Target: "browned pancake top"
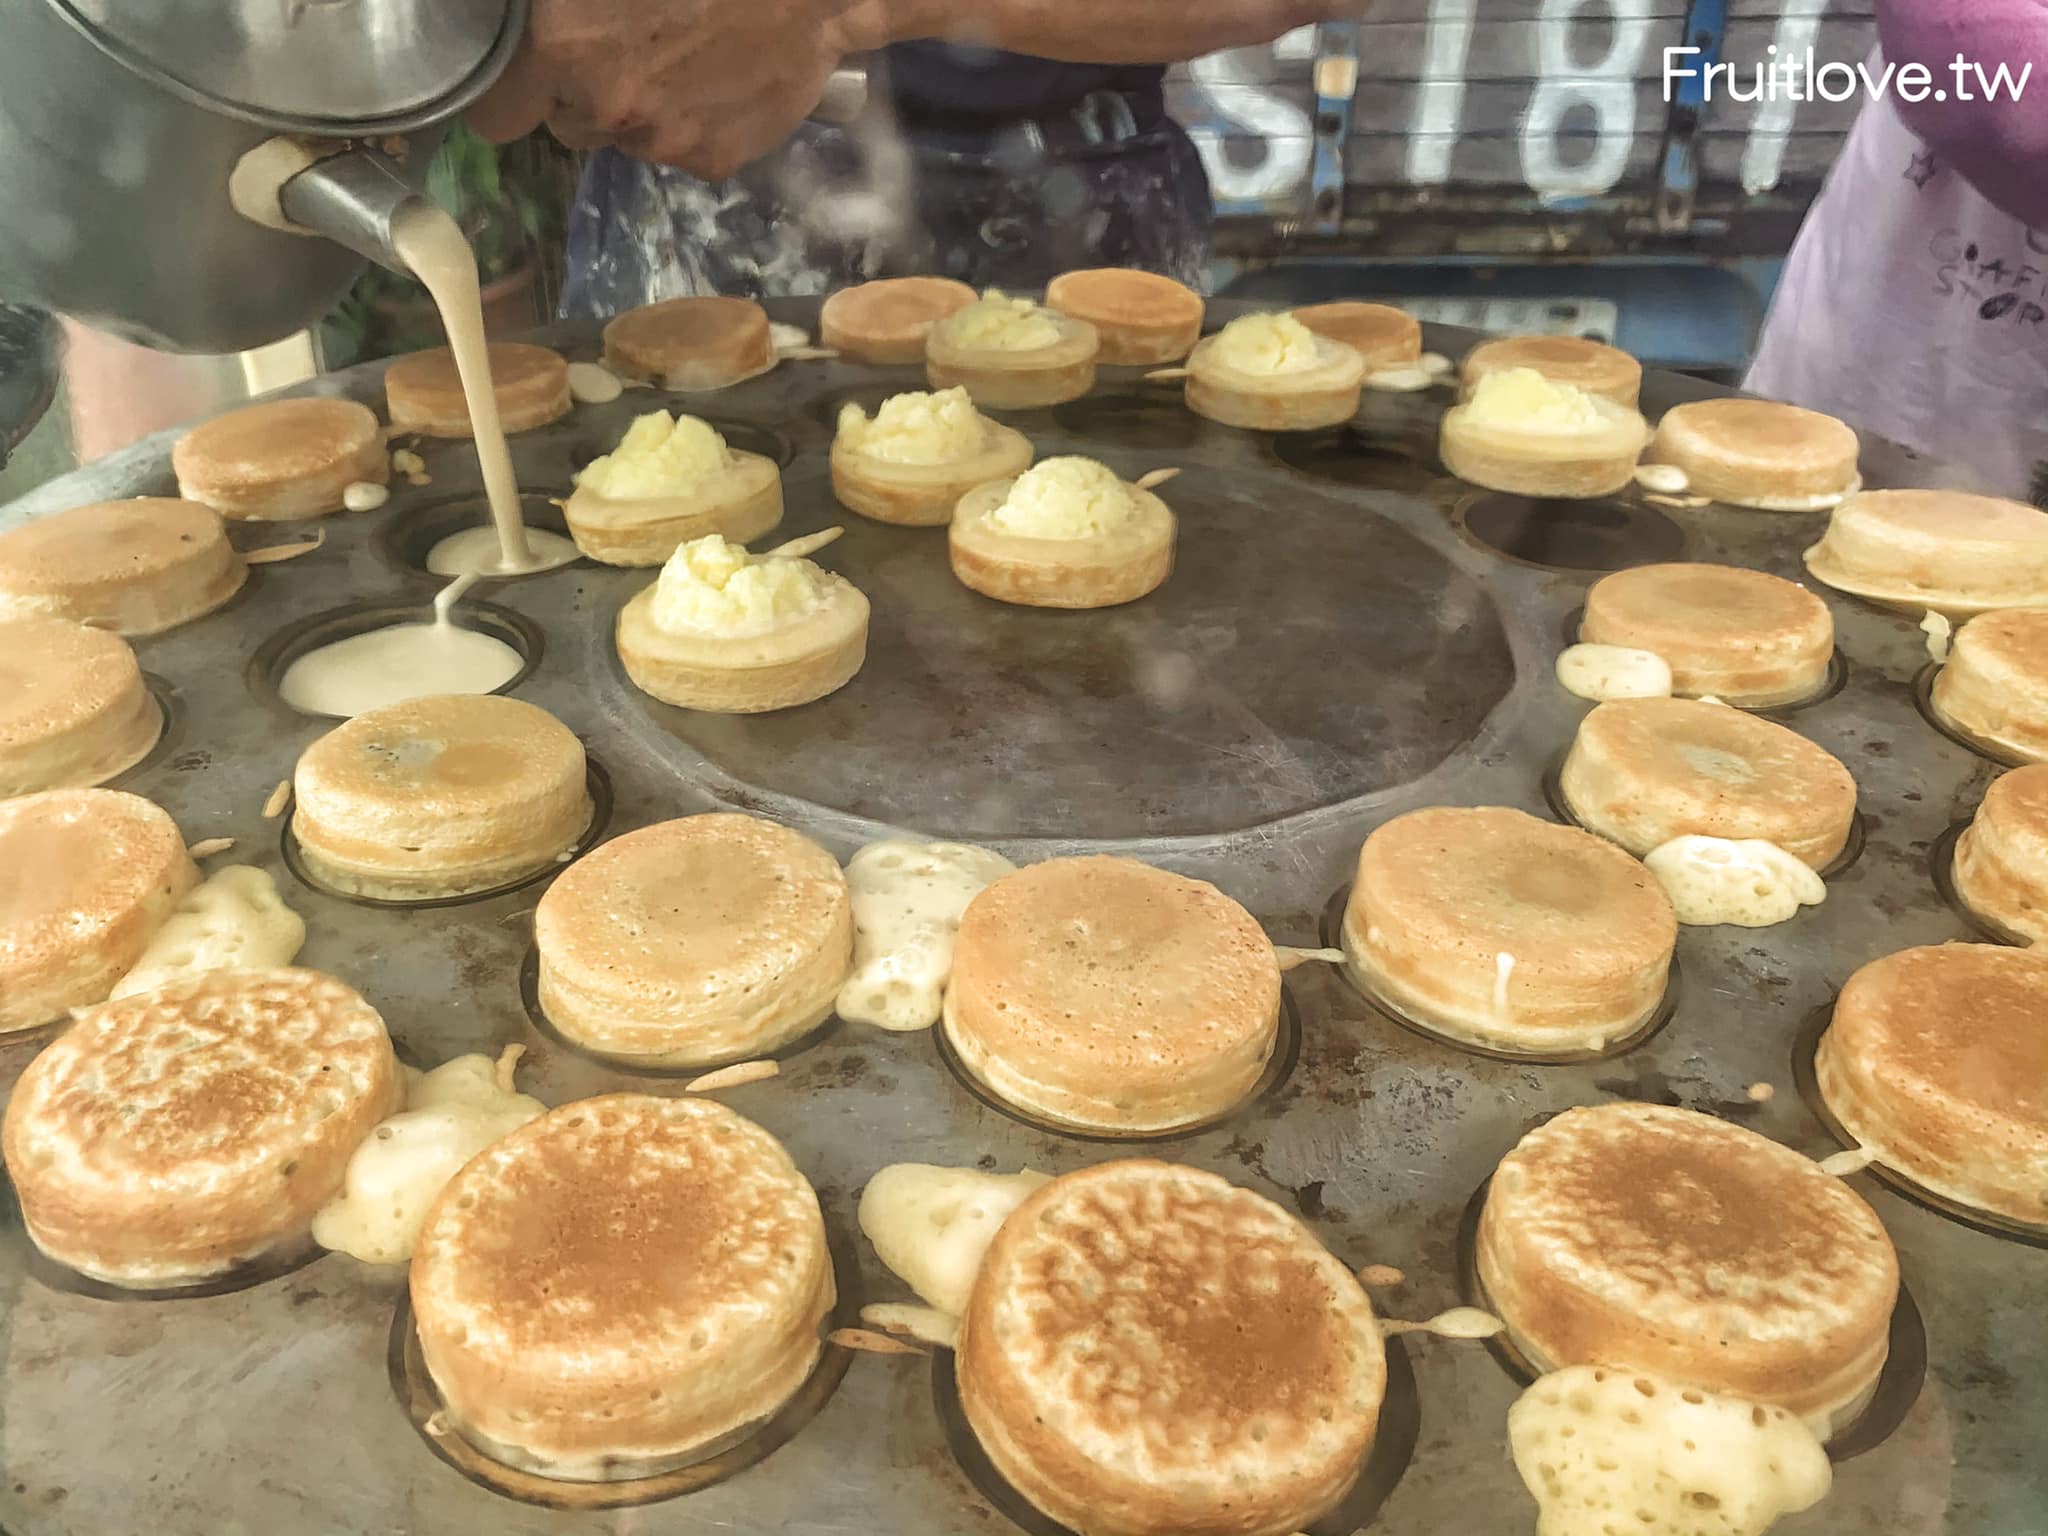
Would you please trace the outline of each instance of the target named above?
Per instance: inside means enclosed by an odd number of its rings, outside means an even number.
[[[1887,1315],[1897,1284],[1896,1258],[1877,1216],[1852,1190],[1785,1146],[1707,1115],[1649,1104],[1612,1103],[1568,1111],[1530,1133],[1500,1164],[1489,1193],[1489,1218],[1515,1231],[1515,1243],[1543,1252],[1550,1267],[1615,1304],[1636,1309],[1654,1325],[1701,1312],[1741,1316],[1750,1338],[1796,1333],[1819,1317],[1839,1321],[1879,1305]]]
[[[618,1094],[566,1104],[497,1142],[463,1168],[431,1209],[412,1264],[415,1295],[427,1292],[445,1319],[463,1318],[497,1350],[631,1352],[637,1340],[673,1344],[701,1334],[706,1350],[729,1330],[745,1330],[809,1280],[822,1240],[815,1195],[772,1134],[713,1101]]]
[[[216,488],[263,485],[327,473],[357,458],[382,432],[374,412],[356,402],[329,396],[265,402],[233,411],[198,426],[178,441],[173,450],[174,465],[181,478]]]

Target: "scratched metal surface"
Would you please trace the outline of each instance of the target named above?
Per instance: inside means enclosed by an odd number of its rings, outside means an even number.
[[[1088,406],[1017,417],[1043,453],[1088,450],[1127,473],[1177,463],[1182,564],[1158,596],[1121,613],[1046,616],[980,602],[953,585],[939,532],[872,527],[835,511],[825,473],[833,401],[911,376],[798,363],[694,406],[781,437],[792,535],[844,519],[850,535],[824,558],[875,597],[876,644],[863,674],[832,702],[759,721],[690,720],[650,704],[626,686],[608,640],[616,608],[652,575],[580,566],[489,593],[543,627],[546,653],[519,692],[580,731],[617,788],[611,832],[725,803],[783,818],[845,855],[884,826],[987,838],[1020,859],[1111,846],[1219,882],[1288,942],[1308,943],[1368,830],[1398,812],[1431,803],[1501,803],[1544,812],[1542,780],[1584,708],[1552,683],[1548,667],[1591,576],[1517,563],[1468,539],[1454,515],[1469,494],[1432,463],[1437,397],[1370,396],[1348,448],[1294,444],[1293,458],[1337,466],[1343,482],[1286,466],[1259,439],[1185,417],[1173,397],[1112,380]],[[11,1200],[0,1252],[0,1525],[15,1536],[229,1536],[278,1532],[543,1535],[672,1531],[969,1533],[1009,1529],[949,1458],[923,1363],[861,1355],[819,1417],[761,1465],[676,1502],[600,1515],[517,1504],[473,1485],[428,1453],[386,1381],[386,1341],[401,1277],[336,1256],[237,1295],[171,1302],[88,1300],[32,1277]],[[1918,716],[1909,681],[1925,659],[1912,622],[1831,598],[1848,667],[1844,691],[1788,718],[1852,767],[1870,838],[1822,907],[1772,931],[1685,930],[1683,998],[1671,1026],[1620,1060],[1541,1069],[1488,1061],[1401,1032],[1313,967],[1291,977],[1306,1036],[1297,1070],[1275,1096],[1224,1126],[1151,1149],[1219,1172],[1297,1209],[1337,1254],[1406,1271],[1386,1308],[1417,1317],[1455,1303],[1458,1213],[1499,1156],[1540,1116],[1616,1096],[1660,1099],[1723,1114],[1818,1156],[1833,1148],[1794,1090],[1788,1052],[1801,1022],[1860,963],[1905,945],[1967,936],[1929,879],[1928,846],[1975,802],[1993,770]],[[515,977],[536,892],[424,912],[369,910],[297,886],[259,807],[323,724],[282,709],[244,676],[247,657],[279,629],[350,599],[425,603],[435,583],[391,559],[415,513],[477,487],[466,446],[427,446],[432,486],[401,490],[383,512],[333,518],[316,556],[265,569],[223,613],[138,646],[145,667],[176,687],[181,717],[169,749],[121,784],[164,803],[191,839],[224,836],[273,873],[310,928],[303,959],[362,988],[418,1060],[528,1041],[527,1086],[550,1103],[626,1085],[673,1093],[549,1046],[525,1022]],[[2048,1255],[1945,1222],[1862,1176],[1925,1315],[1932,1367],[1902,1428],[1841,1468],[1831,1498],[1782,1528],[1793,1536],[2048,1530],[2042,1316],[2048,1312]],[[787,1143],[841,1223],[873,1169],[903,1159],[1071,1170],[1113,1152],[1033,1131],[981,1105],[950,1077],[930,1040],[839,1028],[768,1081],[726,1095]],[[1504,1450],[1511,1382],[1482,1347],[1413,1340],[1423,1430],[1412,1464],[1373,1524],[1387,1533],[1530,1530],[1534,1513]],[[1792,574],[1819,520],[1713,509],[1671,513],[1688,553]],[[513,441],[524,485],[554,491],[654,396],[639,392]],[[97,497],[170,489],[162,438],[17,502],[0,523]],[[1938,483],[1939,469],[1873,444],[1864,465],[1873,484]],[[374,365],[320,384],[379,401]],[[1659,376],[1646,389],[1652,412],[1702,387]],[[861,1246],[868,1296],[902,1294]],[[552,333],[576,357],[597,354],[591,333]],[[12,1082],[29,1049],[0,1051],[0,1081]]]

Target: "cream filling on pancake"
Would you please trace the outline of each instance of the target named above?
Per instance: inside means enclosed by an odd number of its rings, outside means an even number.
[[[729,472],[734,462],[723,436],[707,422],[686,414],[674,416],[660,409],[637,417],[611,452],[595,458],[576,475],[577,488],[607,500],[642,500],[684,494]]]
[[[1027,298],[1013,298],[996,289],[989,289],[976,301],[937,321],[933,329],[943,333],[944,343],[961,350],[976,351],[1027,352],[1043,350],[1057,344],[1063,335],[1054,316]]]
[[[251,866],[228,866],[217,871],[191,890],[150,941],[133,967],[113,986],[112,998],[148,991],[202,971],[226,969],[265,970],[289,966],[304,943],[305,922],[284,903],[270,874]]]
[[[1508,1434],[1516,1468],[1539,1506],[1538,1536],[1603,1536],[1623,1528],[1634,1536],[1760,1536],[1780,1517],[1811,1508],[1832,1488],[1831,1464],[1819,1441],[1797,1418],[1778,1408],[1702,1392],[1648,1374],[1580,1366],[1541,1377],[1509,1411]]]
[[[1241,373],[1254,376],[1270,376],[1309,372],[1323,365],[1325,356],[1313,331],[1290,313],[1244,315],[1227,323],[1217,335],[1213,349],[1215,360]]]
[[[1004,1221],[1029,1195],[1051,1180],[1049,1175],[1026,1169],[1006,1176],[964,1168],[907,1163],[884,1166],[868,1183],[859,1202],[857,1221],[883,1263],[931,1307],[955,1320],[965,1312],[971,1288],[989,1244]]]
[[[1580,643],[1567,647],[1558,657],[1555,668],[1558,681],[1570,694],[1599,703],[1617,699],[1671,696],[1673,689],[1673,670],[1663,658],[1650,650],[1596,643]]]
[[[1805,906],[1819,905],[1826,899],[1826,884],[1811,867],[1771,842],[1757,839],[1734,840],[1702,835],[1684,835],[1666,842],[1646,855],[1643,862],[1669,895],[1680,924],[1694,926],[1730,925],[1761,929],[1788,921]]]
[[[927,1029],[938,1021],[962,915],[975,895],[1016,867],[997,853],[963,844],[886,840],[863,847],[845,866],[854,922],[854,968],[837,994],[837,1013],[845,1020],[903,1032]]]
[[[1099,461],[1079,456],[1062,456],[1044,460],[1017,477],[1002,501],[983,515],[985,523],[995,532],[1021,538],[1064,541],[1104,537],[1124,527],[1138,515],[1138,506],[1130,487]]]
[[[545,1112],[547,1106],[513,1088],[513,1070],[523,1047],[512,1046],[496,1060],[476,1053],[456,1057],[418,1077],[407,1090],[405,1107],[377,1125],[349,1160],[342,1191],[315,1215],[312,1231],[316,1243],[372,1264],[393,1264],[409,1260],[432,1201],[460,1168],[485,1147]]]
[[[851,452],[892,464],[928,466],[954,463],[974,458],[987,446],[990,424],[977,410],[965,387],[957,386],[939,391],[911,391],[886,398],[871,419],[856,402],[843,406],[837,424],[837,442]]]
[[[816,610],[823,600],[826,583],[823,570],[809,560],[756,555],[716,533],[683,543],[665,564],[654,588],[650,617],[657,628],[670,633],[736,636],[761,634],[788,624]]]

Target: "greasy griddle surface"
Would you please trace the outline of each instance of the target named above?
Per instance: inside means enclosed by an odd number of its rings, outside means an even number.
[[[610,834],[725,803],[786,819],[845,856],[888,824],[991,841],[1020,859],[1107,845],[1220,883],[1286,941],[1306,944],[1372,826],[1425,803],[1504,804],[1547,815],[1541,782],[1585,708],[1554,685],[1549,666],[1593,576],[1505,559],[1477,538],[1504,525],[1435,467],[1429,445],[1446,396],[1368,396],[1357,432],[1277,445],[1184,416],[1171,391],[1107,373],[1094,400],[1011,418],[1045,453],[1090,451],[1126,474],[1183,465],[1162,495],[1182,516],[1180,567],[1156,596],[1120,612],[1045,615],[1001,608],[961,590],[946,569],[943,532],[869,527],[831,503],[825,455],[838,400],[916,386],[915,372],[809,362],[693,400],[637,392],[512,441],[524,487],[554,494],[640,410],[693,407],[788,448],[786,538],[843,520],[850,534],[823,557],[875,600],[868,669],[840,697],[749,722],[680,715],[632,691],[609,645],[617,607],[654,575],[585,565],[487,592],[546,632],[545,654],[518,692],[582,734],[616,790]],[[641,1531],[997,1533],[1010,1530],[950,1459],[925,1362],[860,1356],[829,1403],[768,1465],[643,1513],[562,1513],[508,1502],[467,1482],[420,1443],[386,1376],[386,1342],[402,1277],[333,1256],[246,1292],[174,1303],[97,1301],[32,1278],[17,1218],[0,1235],[0,1527],[14,1536],[310,1531],[351,1536],[560,1536]],[[1794,1090],[1790,1059],[1799,1025],[1858,964],[1899,947],[1971,936],[1929,877],[1928,846],[1973,806],[1994,769],[1922,721],[1909,684],[1926,659],[1913,624],[1830,595],[1848,671],[1841,693],[1784,718],[1846,761],[1858,779],[1870,842],[1821,907],[1776,930],[1683,930],[1683,998],[1671,1025],[1626,1057],[1540,1068],[1482,1060],[1401,1031],[1314,967],[1289,978],[1302,1017],[1302,1058],[1287,1083],[1234,1121],[1148,1150],[1210,1168],[1296,1209],[1341,1257],[1405,1270],[1385,1308],[1416,1317],[1455,1303],[1458,1214],[1500,1154],[1544,1115],[1619,1094],[1718,1112],[1818,1156],[1834,1147]],[[302,960],[362,989],[415,1062],[528,1040],[521,1085],[552,1103],[621,1086],[676,1091],[584,1060],[532,1033],[517,988],[536,888],[478,903],[415,911],[365,907],[305,889],[284,869],[261,803],[324,724],[286,711],[244,678],[246,658],[270,635],[347,601],[425,603],[437,583],[393,559],[411,519],[477,488],[469,445],[425,443],[431,486],[397,489],[387,509],[326,520],[327,546],[305,560],[263,569],[221,614],[137,645],[144,667],[176,688],[176,739],[121,785],[161,801],[190,838],[236,837],[232,858],[268,867],[310,928]],[[2048,1414],[2041,1345],[2048,1256],[1945,1221],[1863,1177],[1927,1319],[1928,1385],[1895,1437],[1839,1468],[1834,1494],[1796,1524],[1803,1536],[2036,1530],[2048,1491],[2036,1433]],[[872,1171],[899,1159],[1070,1170],[1114,1151],[1037,1132],[981,1104],[950,1076],[931,1040],[841,1027],[726,1101],[777,1134],[843,1219]],[[1413,1347],[1424,1432],[1374,1531],[1530,1531],[1535,1516],[1504,1449],[1513,1384],[1483,1348],[1423,1338]],[[1823,519],[1710,508],[1646,518],[1631,496],[1531,545],[1521,511],[1515,548],[1658,558],[1677,524],[1685,553],[1792,575]],[[0,522],[101,497],[170,492],[167,434],[17,502]],[[1939,483],[1942,471],[1873,442],[1863,468],[1874,485]],[[371,365],[320,382],[382,407]],[[1652,374],[1648,411],[1710,390]],[[563,327],[535,338],[594,359],[595,329]],[[859,1244],[869,1296],[905,1295]],[[11,1082],[31,1047],[0,1047],[0,1081]],[[1428,345],[1457,355],[1471,338],[1432,327]]]

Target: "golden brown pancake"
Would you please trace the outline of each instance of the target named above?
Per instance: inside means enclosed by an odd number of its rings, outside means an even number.
[[[1998,610],[1972,618],[1955,632],[1948,660],[1933,680],[1931,699],[1935,712],[1965,734],[2022,760],[2048,760],[2048,607]]]
[[[30,1236],[44,1253],[75,1270],[115,1285],[156,1289],[199,1281],[291,1248],[308,1239],[313,1213],[340,1188],[349,1157],[375,1124],[397,1107],[401,1080],[383,1020],[355,991],[330,977],[303,969],[209,971],[90,1009],[30,1064],[17,1085],[3,1127],[5,1156]]]
[[[1565,1112],[1532,1131],[1498,1164],[1476,1235],[1478,1272],[1487,1302],[1508,1324],[1510,1335],[1539,1372],[1578,1364],[1640,1369],[1695,1387],[1786,1408],[1825,1433],[1846,1423],[1866,1404],[1884,1367],[1899,1278],[1896,1254],[1876,1214],[1846,1185],[1786,1146],[1709,1116],[1651,1104],[1613,1102]]]
[[[163,730],[162,712],[147,688],[131,647],[118,636],[51,615],[0,620],[0,798],[51,788],[91,786],[119,775],[149,753]]]
[[[1291,314],[1312,331],[1358,351],[1370,370],[1415,364],[1422,354],[1421,322],[1404,311],[1387,305],[1355,301],[1339,301],[1295,308]]]
[[[357,402],[337,397],[308,397],[264,402],[227,413],[190,430],[173,446],[172,461],[182,497],[211,507],[230,519],[287,520],[320,516],[342,510],[346,488],[355,483],[387,484],[390,472],[383,431],[373,411]]]
[[[1808,699],[1825,685],[1834,647],[1833,621],[1826,603],[1800,586],[1763,572],[1713,564],[1658,564],[1617,571],[1601,578],[1589,589],[1580,628],[1581,641],[1647,650],[1663,658],[1672,670],[1674,692],[1683,695],[1710,695],[1748,708],[1768,707]]]
[[[555,865],[587,828],[591,814],[583,745],[565,725],[534,705],[495,695],[443,695],[418,698],[357,715],[307,747],[294,769],[292,826],[308,871],[323,883],[348,893],[390,899],[433,899],[488,889]]]
[[[1957,1203],[2048,1228],[2048,1021],[2043,1018],[2043,999],[2048,996],[2048,957],[1992,944],[1956,943],[1908,949],[1865,965],[1844,985],[1816,1054],[1815,1072],[1823,1098],[1841,1126],[1889,1167]]]
[[[139,959],[149,940],[199,878],[184,841],[168,814],[148,800],[121,791],[67,787],[0,801],[0,1032],[26,1029],[59,1019],[67,1010],[100,1002]]]
[[[1461,372],[1464,394],[1468,399],[1472,389],[1486,373],[1521,367],[1531,368],[1554,381],[1567,383],[1632,410],[1638,406],[1642,369],[1638,360],[1612,346],[1572,336],[1524,335],[1498,338],[1475,347],[1464,359]]]
[[[1827,510],[1860,486],[1858,471],[1859,442],[1853,430],[1833,417],[1792,405],[1758,399],[1720,398],[1680,404],[1666,412],[1644,457],[1647,463],[1673,465],[1685,470],[1691,491],[1729,505],[1787,511]]]
[[[1127,268],[1099,268],[1067,272],[1054,277],[1046,289],[1046,307],[1093,325],[1100,341],[1097,362],[1109,365],[1155,365],[1183,359],[1201,335],[1205,306],[1199,293],[1163,275]]]
[[[585,1482],[641,1476],[713,1454],[772,1416],[807,1379],[821,1352],[820,1325],[836,1301],[833,1274],[816,1195],[775,1137],[714,1101],[616,1094],[565,1104],[484,1149],[450,1181],[429,1211],[410,1266],[411,1301],[425,1364],[457,1431],[498,1459],[543,1475]]]
[[[2022,503],[1952,490],[1861,491],[1835,509],[1822,540],[1805,552],[1806,567],[1817,579],[1838,590],[1909,610],[1932,609],[1953,616],[1966,616],[2001,608],[2048,606],[2048,514]]]
[[[1957,841],[1952,862],[1955,894],[1967,907],[2001,931],[2029,944],[2048,940],[2048,765],[2035,764],[2012,769],[1992,781],[1970,824]]]
[[[995,1095],[1041,1118],[1080,1128],[1152,1133],[1205,1120],[1240,1103],[1256,1084],[1274,1048],[1281,1002],[1280,971],[1271,943],[1252,915],[1213,886],[1117,856],[1050,859],[999,879],[972,899],[962,920],[942,1019],[947,1038],[965,1068]]]
[[[763,372],[776,362],[767,313],[750,299],[717,296],[675,298],[630,310],[610,320],[603,332],[606,365],[623,378],[649,381],[677,391],[705,391],[717,389]]]
[[[1407,813],[1379,827],[1365,842],[1344,917],[1342,940],[1350,970],[1361,986],[1407,1015],[1455,1037],[1501,1050],[1541,1054],[1600,1048],[1628,1035],[1652,1016],[1664,995],[1678,928],[1670,902],[1653,877],[1633,858],[1592,833],[1548,823],[1509,808],[1437,808]]]
[[[131,636],[155,634],[213,611],[240,589],[248,569],[230,545],[220,515],[197,503],[159,497],[87,504],[29,522],[0,534],[0,619],[46,614]]]
[[[720,813],[671,820],[616,838],[575,863],[551,885],[535,912],[540,1007],[563,1036],[607,1054],[673,1065],[709,1065],[764,1055],[808,1033],[827,1018],[852,962],[851,904],[844,875],[829,853],[802,835],[759,817]]]
[[[458,439],[475,436],[455,359],[447,347],[408,354],[394,361],[385,373],[386,406],[394,430]],[[573,406],[566,360],[552,349],[523,343],[492,341],[488,346],[488,361],[502,429],[509,434],[528,430],[567,416]]]
[[[1769,841],[1816,869],[1824,869],[1843,851],[1854,825],[1857,787],[1847,768],[1825,750],[1785,727],[1723,704],[1672,698],[1644,698],[1601,703],[1582,723],[1560,774],[1560,790],[1572,814],[1582,825],[1641,857],[1678,836],[1691,835]]]
[[[994,1466],[1017,1491],[1054,1521],[1093,1536],[1288,1536],[1320,1518],[1345,1497],[1373,1444],[1387,1379],[1384,1348],[1370,1302],[1354,1274],[1279,1206],[1207,1172],[1150,1160],[1108,1162],[1052,1181],[1027,1198],[1001,1225],[976,1276],[958,1337],[956,1370],[962,1410]]]
[[[910,364],[924,361],[926,337],[934,323],[977,299],[976,291],[964,283],[945,278],[915,276],[871,281],[835,291],[824,300],[820,313],[821,342],[852,360],[874,364]]]

